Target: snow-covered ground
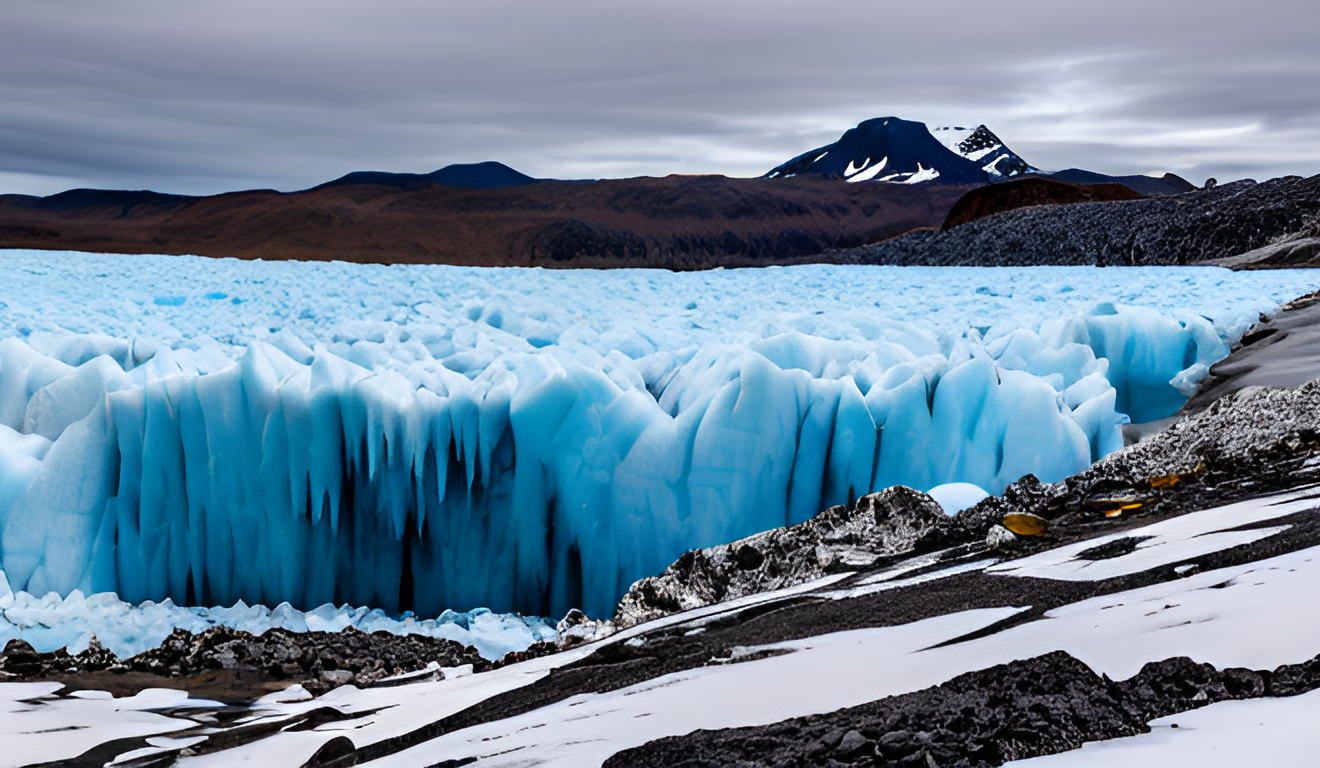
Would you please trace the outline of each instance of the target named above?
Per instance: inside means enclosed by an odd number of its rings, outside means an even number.
[[[1320,731],[1314,727],[1320,720],[1320,690],[1293,697],[1220,702],[1200,709],[1153,720],[1150,733],[1122,739],[1088,743],[1078,750],[1004,764],[1008,768],[1111,768],[1117,764],[1127,768],[1241,768],[1245,766],[1267,766],[1271,768],[1314,768],[1320,755]]]
[[[113,592],[130,603],[171,598],[175,604],[361,605],[429,617],[479,606],[553,616],[577,606],[606,615],[634,579],[659,572],[681,553],[809,518],[823,508],[895,483],[923,489],[963,481],[995,493],[1025,473],[1057,481],[1121,445],[1120,423],[1167,416],[1260,313],[1320,284],[1315,272],[1076,268],[952,269],[811,266],[678,274],[655,270],[577,271],[297,263],[10,251],[0,261],[0,458],[0,548],[10,585],[33,595]]]
[[[961,611],[896,626],[848,630],[745,650],[776,650],[783,654],[668,674],[615,691],[577,695],[526,713],[451,732],[373,761],[371,765],[419,766],[475,756],[477,766],[591,766],[620,750],[688,731],[771,723],[792,717],[831,711],[939,684],[963,673],[1063,649],[1113,680],[1131,677],[1145,662],[1183,655],[1217,666],[1265,669],[1313,658],[1319,646],[1320,614],[1312,597],[1320,576],[1320,548],[1310,548],[1137,589],[1086,599],[1048,611],[1041,618],[975,639],[942,645],[1027,609],[1028,605]],[[594,650],[589,646],[478,675],[453,674],[449,679],[389,689],[340,688],[313,701],[292,691],[269,696],[256,707],[262,717],[281,717],[330,705],[352,718],[306,731],[283,732],[233,750],[180,760],[180,765],[231,765],[244,758],[272,765],[299,765],[331,737],[348,735],[358,750],[411,731],[492,696],[532,682]],[[0,686],[0,700],[44,698],[27,705],[10,704],[2,725],[18,752],[45,760],[76,755],[121,723],[125,732],[165,735],[192,725],[177,714],[154,719],[133,702],[49,698],[54,688]],[[1244,732],[1244,717],[1281,726],[1302,722],[1315,708],[1315,694],[1289,699],[1215,706],[1159,721],[1154,735],[1090,748],[1043,764],[1069,766],[1095,752],[1127,760],[1128,750],[1163,756],[1181,745],[1200,753],[1225,743],[1223,735]],[[1206,551],[1196,541],[1249,519],[1260,523],[1313,508],[1316,501],[1303,491],[1187,515],[1181,527],[1159,523],[1128,533],[1159,538],[1161,548],[1194,557]],[[97,730],[62,743],[37,732],[45,724],[76,716]],[[667,618],[665,624],[697,629],[727,605]],[[1280,746],[1281,760],[1314,743],[1293,732]],[[658,625],[641,625],[604,642],[632,642]],[[791,592],[829,594],[838,576]],[[1189,733],[1165,734],[1165,721],[1186,724]],[[153,707],[177,709],[183,702],[176,697]],[[1258,764],[1297,765],[1274,761],[1269,750]],[[1145,564],[1140,553],[1115,558]],[[1236,540],[1218,538],[1220,548],[1236,547]],[[756,596],[743,604],[777,597]]]

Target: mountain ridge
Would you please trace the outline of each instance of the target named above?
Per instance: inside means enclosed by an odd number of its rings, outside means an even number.
[[[1050,173],[1033,166],[1011,149],[983,123],[971,130],[962,126],[929,127],[924,123],[890,116],[866,120],[847,130],[834,142],[801,154],[770,170],[761,178],[778,179],[806,176],[841,179],[853,183],[871,182],[961,184],[992,184],[1020,178],[1039,178],[1078,184],[1121,184],[1143,195],[1181,194],[1196,189],[1191,183],[1171,173],[1156,177],[1138,175],[1114,176],[1073,168]]]

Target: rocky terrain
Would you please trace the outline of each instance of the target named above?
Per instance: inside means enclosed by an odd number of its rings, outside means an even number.
[[[1214,264],[1244,268],[1312,266],[1320,262],[1320,249],[1313,247],[1320,214],[1320,176],[1305,178],[1290,176],[1259,183],[1246,180],[1181,194],[1146,199],[1021,208],[962,223],[939,232],[924,231],[831,256],[848,263],[945,266],[1074,265],[1120,266]],[[1269,248],[1250,257],[1242,254]],[[978,191],[978,195],[1000,194]]]
[[[75,689],[91,687],[132,692],[151,685],[190,687],[189,682],[219,671],[247,673],[224,675],[228,690],[213,677],[205,679],[208,695],[237,700],[251,699],[256,694],[296,684],[313,693],[323,693],[341,685],[373,686],[388,678],[468,664],[479,670],[492,666],[473,649],[454,642],[415,635],[402,636],[381,632],[367,634],[350,628],[338,633],[271,630],[259,636],[225,628],[215,628],[196,635],[178,629],[160,646],[128,659],[120,659],[94,641],[85,651],[71,655],[62,649],[51,653],[38,653],[23,640],[11,640],[0,654],[0,681],[52,679],[74,684]]]
[[[688,552],[659,576],[639,580],[619,603],[613,620],[617,628],[625,628],[665,615],[749,595],[797,585],[828,574],[875,565],[879,560],[926,551],[966,536],[929,496],[900,485],[861,498],[852,506],[835,506],[798,525],[762,533],[727,545]]]
[[[1027,177],[974,189],[958,200],[946,218],[941,231],[1004,212],[1035,206],[1066,205],[1087,202],[1101,202],[1143,199],[1143,195],[1124,185],[1113,183],[1075,184],[1038,177]]]
[[[1087,742],[1148,733],[1147,721],[1221,701],[1295,695],[1320,688],[1320,655],[1305,664],[1285,665],[1273,670],[1217,669],[1184,657],[1149,663],[1134,678],[1116,682],[1100,676],[1067,653],[1057,652],[967,674],[935,687],[821,715],[815,715],[766,726],[694,733],[668,738],[617,754],[606,762],[605,767],[714,768],[721,766],[845,766],[849,765],[986,768],[1014,760],[1077,749]]]
[[[677,176],[580,182],[551,181],[478,189],[435,183],[434,175],[357,174],[301,193],[254,191],[195,197],[139,192],[76,190],[44,198],[0,195],[0,247],[123,253],[159,253],[276,260],[336,260],[373,263],[436,263],[477,266],[540,266],[570,268],[655,267],[679,270],[811,262],[825,252],[881,241],[920,228],[938,227],[967,186],[851,185],[831,179],[734,179],[718,176]]]
[[[687,553],[660,575],[638,581],[619,604],[614,619],[617,628],[738,597],[804,583],[830,573],[880,565],[893,559],[951,546],[997,550],[1022,553],[1090,536],[1114,526],[1113,519],[1125,514],[1128,520],[1164,515],[1320,479],[1320,459],[1311,458],[1320,450],[1320,379],[1295,389],[1253,387],[1232,391],[1168,429],[1112,455],[1058,484],[1046,485],[1030,475],[954,517],[946,517],[928,496],[900,486],[860,498],[854,507],[836,506],[799,525],[767,532],[722,546]]]

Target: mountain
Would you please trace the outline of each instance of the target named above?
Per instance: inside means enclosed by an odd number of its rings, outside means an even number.
[[[491,189],[530,185],[540,181],[499,162],[488,161],[474,164],[453,164],[428,174],[415,174],[363,171],[350,173],[333,181],[320,185],[314,189],[351,185],[379,185],[411,190],[423,189],[434,184],[469,189]]]
[[[962,126],[928,127],[923,123],[890,117],[866,120],[844,133],[838,141],[795,157],[765,174],[764,178],[778,179],[802,176],[840,178],[850,182],[881,181],[911,184],[930,181],[946,184],[986,184],[1026,177],[1044,178],[1075,184],[1121,184],[1143,195],[1181,194],[1196,189],[1192,184],[1173,174],[1156,177],[1138,175],[1117,177],[1079,169],[1047,173],[1033,166],[1006,146],[1002,140],[983,124],[971,129]]]
[[[838,141],[798,156],[768,172],[764,177],[771,179],[810,176],[844,179],[851,182],[876,180],[910,184],[937,180],[943,184],[984,184],[990,176],[979,164],[953,151],[933,135],[924,123],[889,117],[866,120],[844,133]]]

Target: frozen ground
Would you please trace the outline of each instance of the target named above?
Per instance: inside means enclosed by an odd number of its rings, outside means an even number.
[[[743,662],[700,666],[608,692],[579,694],[521,714],[406,742],[399,751],[373,748],[492,697],[529,684],[593,651],[590,646],[473,676],[459,670],[445,680],[389,689],[341,688],[311,701],[295,692],[269,696],[256,705],[254,714],[275,720],[327,706],[349,718],[310,729],[288,729],[230,750],[181,760],[180,765],[231,765],[246,758],[272,765],[300,765],[334,736],[348,736],[370,765],[420,766],[475,757],[477,766],[589,766],[649,740],[690,731],[771,723],[798,716],[826,712],[939,684],[960,674],[1062,649],[1112,679],[1127,679],[1149,661],[1184,655],[1217,666],[1268,669],[1314,657],[1320,621],[1311,596],[1320,574],[1320,549],[1313,547],[1164,582],[1068,603],[1027,622],[975,638],[966,635],[1028,610],[1026,605],[961,611],[898,625],[855,629],[743,649]],[[168,718],[147,716],[145,704],[50,697],[51,689],[13,689],[0,684],[0,700],[39,699],[28,705],[11,705],[6,725],[16,749],[47,760],[78,755],[121,723],[126,732],[160,735],[197,728],[177,697],[154,706],[174,708]],[[1282,725],[1288,732],[1277,747],[1261,748],[1259,764],[1297,765],[1269,760],[1275,753],[1283,759],[1314,742],[1293,726],[1314,711],[1314,693],[1303,697],[1211,707],[1158,721],[1155,734],[1053,758],[1051,765],[1091,765],[1092,751],[1126,757],[1128,748],[1163,756],[1179,745],[1203,755],[1255,723]],[[1300,492],[1194,513],[1178,519],[1198,522],[1178,527],[1160,523],[1129,531],[1129,535],[1159,537],[1161,548],[1195,558],[1206,551],[1197,539],[1237,526],[1240,518],[1261,523],[1315,509],[1312,492]],[[636,643],[662,626],[695,632],[734,607],[725,605],[674,616],[618,634],[605,643]],[[66,721],[77,713],[96,730],[59,743],[38,732],[37,723]],[[832,596],[837,576],[775,595],[759,595],[742,605],[806,594]],[[1189,733],[1166,733],[1169,721],[1187,725]],[[1130,553],[1113,559],[1143,565],[1142,555]],[[965,569],[954,567],[925,578],[947,578]],[[1214,539],[1223,550],[1236,546],[1235,539]],[[1013,575],[991,575],[984,578],[1015,582]],[[1112,573],[1090,573],[1097,584]]]
[[[922,489],[962,481],[995,493],[1029,471],[1048,481],[1061,479],[1121,445],[1120,423],[1168,416],[1259,313],[1320,285],[1316,272],[1232,272],[1216,269],[933,269],[812,266],[681,274],[634,270],[602,272],[246,262],[179,257],[6,252],[0,263],[0,469],[0,550],[11,587],[34,595],[113,592],[132,603],[169,597],[178,605],[361,605],[428,616],[480,606],[553,616],[577,606],[606,615],[634,579],[661,571],[680,553],[806,519],[827,506],[897,483]]]

